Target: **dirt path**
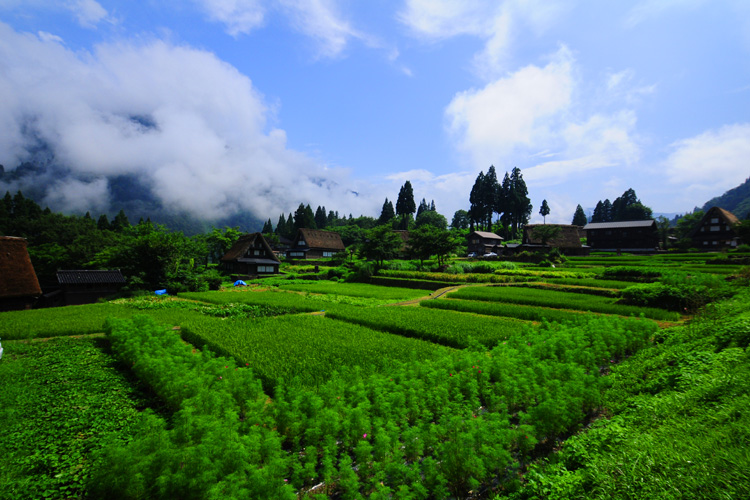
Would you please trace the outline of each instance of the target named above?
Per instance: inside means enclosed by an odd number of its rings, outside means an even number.
[[[387,306],[412,306],[416,305],[420,302],[426,300],[436,299],[465,285],[456,285],[458,286],[453,286],[442,288],[430,293],[428,296],[424,296],[414,299],[407,301],[397,303],[387,304]]]

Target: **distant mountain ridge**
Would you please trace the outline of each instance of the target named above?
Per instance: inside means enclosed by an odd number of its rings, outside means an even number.
[[[150,187],[131,174],[127,175],[112,176],[108,178],[109,205],[104,212],[110,220],[122,209],[132,224],[137,223],[139,219],[150,219],[153,223],[163,224],[171,230],[184,232],[187,236],[208,232],[212,226],[221,227],[225,226],[238,227],[243,231],[250,232],[260,231],[265,221],[248,212],[238,213],[217,220],[205,220],[185,212],[178,212],[166,209],[153,193]],[[13,170],[7,171],[0,164],[0,198],[9,190],[13,195],[19,189],[26,198],[33,200],[44,208],[45,199],[53,179],[67,177],[70,172],[60,168],[50,161],[24,162]],[[96,219],[100,214],[92,211],[91,216]],[[55,207],[55,211],[69,212]],[[72,215],[83,215],[76,213]]]
[[[713,206],[717,206],[731,212],[741,220],[747,218],[750,213],[750,177],[744,183],[734,188],[727,191],[722,195],[711,199],[703,205],[701,209],[705,212]]]

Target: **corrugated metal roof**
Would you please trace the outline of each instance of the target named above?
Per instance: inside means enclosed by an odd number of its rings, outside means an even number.
[[[120,270],[59,270],[57,274],[58,283],[62,285],[75,284],[124,284],[125,282]]]
[[[656,224],[654,219],[650,219],[648,220],[626,221],[613,222],[593,223],[587,224],[584,228],[584,230],[609,229],[619,229],[639,227],[649,227]]]

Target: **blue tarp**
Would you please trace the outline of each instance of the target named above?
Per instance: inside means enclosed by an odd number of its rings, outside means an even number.
[[[238,280],[234,282],[234,286],[247,286],[247,284],[242,280]]]
[[[162,289],[160,290],[156,290],[155,293],[157,295],[167,295],[167,289]]]

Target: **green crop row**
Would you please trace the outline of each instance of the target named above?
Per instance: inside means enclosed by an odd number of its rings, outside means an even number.
[[[137,316],[130,320],[109,320],[107,333],[115,355],[127,365],[175,411],[168,427],[163,419],[149,412],[144,413],[134,439],[127,444],[114,440],[93,458],[98,467],[89,485],[88,498],[163,498],[199,499],[210,498],[295,498],[292,488],[283,479],[289,460],[282,450],[280,441],[266,415],[267,399],[251,370],[238,367],[232,359],[214,357],[209,353],[196,352],[176,334],[145,316]]]
[[[278,291],[267,291],[257,292],[249,290],[239,290],[235,291],[207,292],[189,292],[179,293],[178,297],[182,298],[220,305],[237,304],[262,305],[276,307],[288,308],[292,312],[312,312],[324,310],[330,307],[332,303],[321,296],[317,296]]]
[[[533,275],[524,276],[511,274],[507,275],[493,274],[453,274],[434,272],[390,270],[384,269],[377,272],[377,276],[396,278],[439,281],[453,284],[462,283],[505,283],[521,281],[529,281]]]
[[[561,285],[567,285],[587,287],[591,288],[614,289],[621,290],[634,284],[630,281],[602,280],[593,278],[585,279],[570,279],[551,278],[543,280],[546,282]]]
[[[170,429],[157,417],[146,416],[137,439],[127,445],[114,445],[94,459],[102,466],[91,484],[90,497],[149,498],[291,498],[304,495],[317,484],[316,493],[338,498],[463,498],[530,459],[537,442],[554,444],[556,437],[575,429],[600,406],[602,388],[601,368],[644,345],[656,329],[652,322],[588,317],[575,325],[544,324],[508,338],[488,353],[444,350],[442,355],[421,361],[394,362],[387,373],[369,373],[356,369],[342,369],[317,388],[291,387],[280,381],[273,400],[264,402],[251,378],[230,359],[217,359],[194,353],[170,330],[156,328],[147,320],[115,323],[111,335],[121,334],[125,340],[113,342],[113,349],[172,405],[181,402]],[[284,321],[287,316],[259,321]]]
[[[399,335],[418,338],[444,345],[459,348],[466,348],[478,343],[490,348],[528,326],[521,321],[502,318],[485,318],[442,310],[430,310],[417,307],[380,307],[378,308],[349,308],[325,313],[329,317],[350,322]]]
[[[3,341],[4,354],[0,363],[0,430],[0,498],[5,500],[62,499],[85,498],[87,485],[96,466],[91,456],[106,442],[104,438],[116,435],[124,439],[132,439],[135,425],[144,406],[158,404],[154,397],[148,397],[140,384],[134,383],[133,377],[112,362],[103,338],[69,338],[59,337],[43,341]]]
[[[139,312],[147,314],[163,324],[179,325],[194,318],[199,318],[203,316],[252,318],[286,313],[293,308],[261,304],[240,304],[229,307],[225,304],[208,305],[167,297],[149,297],[130,299],[121,299],[113,302],[21,311],[2,312],[0,323],[0,339],[26,339],[98,333],[103,333],[105,320],[110,317],[127,318]]]
[[[407,288],[385,287],[370,284],[356,283],[345,283],[329,281],[319,281],[319,282],[308,284],[297,284],[281,285],[280,288],[288,290],[320,294],[333,294],[346,296],[370,298],[383,300],[396,301],[404,301],[427,295],[423,291]]]
[[[328,380],[334,372],[353,369],[358,366],[369,372],[386,371],[397,360],[406,361],[430,358],[447,349],[421,340],[393,335],[361,326],[316,315],[289,315],[250,321],[229,318],[221,321],[208,318],[193,319],[183,326],[183,336],[189,341],[200,346],[208,345],[211,349],[251,367],[261,379],[269,392],[283,379],[288,385],[316,387]]]
[[[110,304],[89,304],[84,305],[20,311],[12,311],[0,313],[0,338],[9,340],[14,339],[26,339],[97,333],[103,332],[103,326],[107,317],[111,316],[126,317],[132,314],[133,310],[125,306]]]
[[[489,316],[498,316],[538,322],[543,321],[574,321],[586,313],[542,307],[480,301],[448,299],[421,301],[420,306],[432,309],[439,309],[477,314]]]
[[[513,285],[516,288],[529,288],[578,294],[598,296],[612,298],[616,298],[620,296],[620,290],[616,290],[600,287],[590,287],[582,285],[568,285],[545,282],[541,283],[525,283]]]
[[[679,320],[680,314],[651,307],[644,307],[616,304],[614,298],[594,296],[587,296],[551,290],[544,290],[515,287],[465,287],[449,294],[449,298],[457,299],[479,301],[499,302],[562,309],[585,311],[626,316],[634,316],[643,315],[649,318],[666,321],[674,321]]]

